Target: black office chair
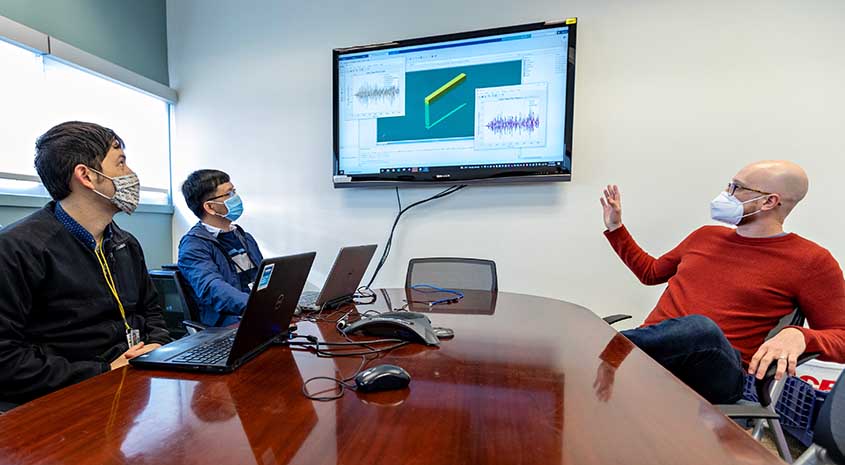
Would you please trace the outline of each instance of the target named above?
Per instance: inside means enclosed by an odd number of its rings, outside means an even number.
[[[498,292],[496,265],[493,260],[452,257],[436,257],[434,258],[415,258],[410,260],[406,275],[405,288],[410,288],[415,285],[425,284],[437,287]],[[632,315],[620,314],[615,314],[603,317],[604,321],[611,325],[617,322],[632,318]]]
[[[824,401],[818,415],[814,430],[813,443],[796,461],[795,465],[814,465],[818,464],[845,465],[845,389],[842,385],[845,381],[845,372],[843,372]]]
[[[780,455],[787,463],[792,463],[792,459],[780,421],[780,417],[774,409],[783,392],[787,377],[783,377],[779,382],[774,379],[777,368],[777,364],[772,364],[762,380],[755,380],[755,388],[760,404],[741,403],[716,406],[729,418],[753,420],[755,425],[751,435],[758,441],[762,439],[765,425],[768,424],[775,436],[775,441]],[[803,326],[805,320],[802,312],[797,307],[792,313],[785,316],[780,321],[767,335],[766,341],[788,326]],[[632,316],[619,314],[608,316],[603,319],[610,324],[630,318]],[[798,366],[817,357],[819,353],[805,353],[798,358],[797,362]]]
[[[19,405],[7,402],[4,402],[0,401],[0,415],[2,415],[12,409],[18,406]]]
[[[620,321],[621,321],[633,318],[632,317],[631,315],[623,314],[613,314],[615,315],[610,315],[602,318],[607,324],[612,325]]]
[[[768,424],[775,437],[775,443],[781,457],[788,463],[793,462],[780,420],[780,417],[775,408],[782,394],[788,378],[784,376],[780,381],[774,379],[778,364],[772,363],[762,380],[755,380],[755,389],[759,404],[742,403],[716,406],[729,418],[753,420],[755,425],[751,435],[758,441],[762,439],[765,425]],[[770,331],[766,338],[768,340],[776,335],[787,326],[803,326],[805,319],[800,309],[796,308],[793,312],[781,319],[778,325]],[[819,353],[804,353],[797,359],[797,365],[800,365],[819,356]]]
[[[498,288],[496,266],[494,261],[482,259],[451,257],[436,257],[434,258],[415,258],[410,260],[407,271],[405,284],[406,288],[422,284],[451,289],[475,290],[497,292]]]
[[[193,299],[188,293],[188,284],[175,265],[163,265],[161,270],[149,270],[150,276],[159,294],[159,302],[163,310],[165,320],[172,337],[176,339],[188,334],[193,334],[206,328],[207,326],[199,322],[199,310]]]

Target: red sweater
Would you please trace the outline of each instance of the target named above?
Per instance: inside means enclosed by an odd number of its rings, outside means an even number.
[[[734,229],[718,226],[705,226],[695,231],[671,251],[656,259],[642,250],[624,226],[612,232],[604,231],[610,244],[623,261],[645,285],[669,284],[643,325],[652,325],[667,319],[697,314],[709,317],[720,327],[732,345],[741,352],[746,365],[779,319],[793,311],[796,306],[803,312],[811,329],[799,328],[805,336],[807,352],[821,352],[820,359],[842,363],[845,359],[845,280],[837,262],[826,249],[793,233],[771,238],[748,238],[738,235]]]

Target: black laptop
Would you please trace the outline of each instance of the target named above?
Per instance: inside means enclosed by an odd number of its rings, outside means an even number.
[[[312,252],[303,254],[263,260],[261,264],[238,328],[220,328],[212,327],[170,343],[156,350],[130,360],[131,365],[141,368],[147,368],[192,371],[230,372],[260,353],[282,334],[287,332],[292,318],[316,254]]]
[[[320,291],[305,291],[299,299],[299,309],[306,311],[318,311],[325,308],[334,308],[351,301],[376,250],[377,244],[346,247],[341,248],[328,275],[325,284]]]

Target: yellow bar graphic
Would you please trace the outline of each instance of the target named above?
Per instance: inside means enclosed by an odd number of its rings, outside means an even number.
[[[428,95],[424,100],[425,104],[427,105],[461,82],[466,79],[467,75],[465,73],[461,73],[435,91]]]

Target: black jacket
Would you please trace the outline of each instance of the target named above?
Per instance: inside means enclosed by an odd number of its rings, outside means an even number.
[[[123,321],[116,302],[108,287],[94,252],[69,232],[55,217],[55,203],[51,202],[42,209],[0,231],[0,401],[21,403],[107,371],[110,363],[128,349]],[[112,223],[110,236],[103,245],[117,290],[126,312],[126,318],[132,328],[139,329],[143,342],[164,344],[170,341],[154,287],[149,277],[140,245],[135,238]]]

